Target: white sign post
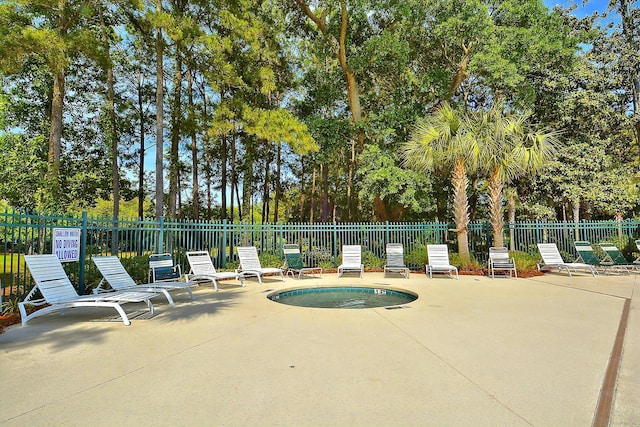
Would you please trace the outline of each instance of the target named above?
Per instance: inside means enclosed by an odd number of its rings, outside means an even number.
[[[80,257],[80,246],[81,228],[53,228],[53,254],[55,254],[61,262],[70,262],[79,261]]]

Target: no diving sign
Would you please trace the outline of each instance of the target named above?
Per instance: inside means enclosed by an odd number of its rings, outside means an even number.
[[[53,254],[55,254],[61,262],[68,262],[79,261],[80,253],[80,243],[81,229],[77,228],[53,228]]]

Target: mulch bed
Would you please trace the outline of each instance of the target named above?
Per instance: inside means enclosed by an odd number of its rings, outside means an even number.
[[[22,323],[21,322],[20,313],[11,313],[13,314],[3,315],[5,314],[0,314],[0,333],[2,333],[6,327],[16,324]]]

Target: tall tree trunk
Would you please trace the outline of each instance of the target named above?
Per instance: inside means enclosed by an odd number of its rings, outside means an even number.
[[[61,193],[60,170],[63,109],[65,92],[65,70],[62,69],[54,73],[54,80],[51,110],[51,123],[49,139],[48,160],[47,167],[46,182],[48,186],[46,192],[43,192],[42,199],[43,207],[49,209],[56,209],[60,207]]]
[[[176,48],[175,71],[173,85],[173,99],[171,107],[171,143],[169,161],[169,185],[168,216],[172,219],[176,218],[179,164],[179,147],[182,117],[181,100],[182,70],[182,54],[181,43],[177,41]]]
[[[262,222],[263,224],[268,222],[269,214],[270,188],[270,173],[271,155],[271,151],[270,147],[266,141],[261,141],[261,145],[265,147],[266,151],[265,162],[265,172],[263,186],[263,194],[262,199],[263,203],[262,210]]]
[[[164,128],[163,124],[164,118],[164,107],[163,103],[164,93],[163,81],[164,77],[163,66],[163,59],[164,45],[161,26],[156,28],[156,146],[155,167],[156,183],[155,187],[156,205],[156,219],[158,220],[164,215],[164,182],[163,178],[164,174],[163,167],[164,143],[163,138]],[[156,13],[162,14],[162,0],[156,0]]]
[[[276,162],[275,189],[274,208],[273,222],[276,223],[279,221],[279,202],[281,195],[281,165],[282,161],[281,154],[281,143],[279,142],[277,143]]]
[[[572,209],[573,219],[575,227],[575,240],[580,240],[579,231],[579,224],[580,218],[579,220],[580,208],[580,201],[575,199],[572,203]]]
[[[145,154],[145,135],[144,120],[145,122],[143,104],[142,72],[139,72],[138,78],[137,98],[139,111],[139,154],[139,166],[138,177],[139,181],[138,186],[138,216],[141,220],[144,216],[144,176]]]
[[[620,10],[623,33],[625,37],[628,51],[637,53],[640,48],[634,36],[634,31],[637,25],[634,19],[632,5],[633,1],[627,0],[619,0],[619,10]],[[637,145],[640,146],[640,71],[636,65],[629,67],[631,75],[629,76],[632,93],[632,103],[633,111],[632,122]]]
[[[235,191],[237,187],[236,162],[236,151],[235,136],[233,136],[231,140],[231,174],[230,209],[230,217],[232,222],[234,219],[234,197]],[[238,216],[241,217],[241,215]]]
[[[322,164],[320,165],[321,185],[321,222],[327,222],[332,214],[330,205],[329,200],[329,169],[328,165]]]
[[[299,208],[300,206],[299,215],[299,219],[302,223],[304,220],[305,194],[304,175],[305,177],[305,167],[304,156],[302,156],[300,160],[301,165],[300,182],[300,187]]]
[[[455,232],[457,233],[458,249],[460,258],[463,265],[470,264],[470,255],[468,243],[468,204],[466,192],[468,184],[468,180],[465,169],[464,162],[458,159],[454,166],[452,180],[454,199],[454,218],[456,227]]]
[[[499,170],[495,169],[490,176],[488,190],[489,194],[490,220],[492,229],[493,241],[493,247],[504,247],[503,234],[504,222],[502,208],[502,190],[503,186],[499,174]]]
[[[252,206],[253,184],[253,164],[254,160],[252,154],[251,148],[245,142],[246,151],[244,160],[242,182],[242,209],[247,221],[252,220],[254,218]]]
[[[312,224],[314,223],[314,216],[316,207],[316,203],[317,199],[315,194],[316,186],[316,168],[314,165],[312,177],[311,198],[309,218],[309,223]],[[320,166],[322,172],[322,163]]]
[[[363,130],[359,128],[363,115],[356,76],[352,69],[349,67],[347,59],[347,46],[348,12],[346,0],[340,0],[340,27],[338,39],[332,39],[334,51],[337,59],[343,72],[347,91],[347,98],[352,121],[357,130],[355,140],[352,140],[352,155],[350,160],[347,190],[347,204],[346,208],[348,220],[351,220],[355,215],[357,211],[359,203],[355,191],[355,177],[357,173],[358,166],[357,161],[357,155],[361,153],[364,147],[365,137]],[[329,36],[328,27],[325,13],[319,16],[313,13],[305,0],[295,0],[296,3],[307,17],[313,21],[316,26],[325,37]]]
[[[98,4],[99,18],[100,18],[102,42],[107,60],[106,76],[107,78],[107,106],[109,118],[109,123],[107,133],[107,138],[110,151],[112,175],[113,211],[114,229],[112,233],[111,244],[111,254],[117,256],[118,252],[118,232],[119,202],[120,198],[119,189],[118,147],[119,143],[117,128],[115,108],[114,74],[110,54],[110,46],[107,34],[107,29],[104,20],[102,7]]]
[[[468,66],[470,62],[471,56],[471,50],[474,43],[470,42],[466,45],[462,41],[461,46],[463,54],[458,65],[458,67],[450,84],[449,91],[448,101],[450,101],[453,97],[460,86],[468,76]]]
[[[177,198],[177,207],[176,209],[177,215],[176,217],[181,219],[184,218],[183,210],[182,197],[182,174],[180,168],[178,168],[177,177],[177,192],[176,190]]]
[[[252,223],[254,219],[253,208],[252,193],[253,195],[253,174],[248,171],[248,167],[246,166],[243,174],[242,189],[242,210],[245,212],[246,220]],[[251,162],[247,162],[248,164]]]
[[[220,193],[221,201],[221,219],[227,219],[227,188],[228,184],[227,179],[227,149],[228,151],[227,142],[227,135],[222,133],[220,142],[221,144],[221,148],[219,153],[220,157],[221,171],[221,195]],[[231,191],[231,204],[233,207],[233,194]]]
[[[212,195],[211,191],[212,183],[212,171],[210,167],[206,165],[204,170],[205,174],[206,186],[206,190],[207,212],[207,219],[212,220]]]
[[[200,215],[200,205],[198,163],[198,151],[196,134],[195,115],[195,110],[193,98],[193,70],[189,69],[187,72],[188,86],[188,99],[189,105],[190,127],[191,144],[192,164],[192,186],[193,208],[193,219],[198,219]]]

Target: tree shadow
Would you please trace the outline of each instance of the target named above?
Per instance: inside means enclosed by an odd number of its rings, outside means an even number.
[[[121,330],[124,334],[128,328],[134,328],[141,322],[153,322],[159,325],[170,322],[191,320],[200,317],[223,312],[237,304],[236,300],[242,294],[233,290],[242,288],[231,284],[218,286],[220,290],[216,292],[211,285],[204,285],[193,289],[195,300],[192,302],[187,292],[180,291],[171,293],[176,305],[172,308],[162,294],[152,300],[156,312],[151,316],[145,303],[130,303],[121,305],[132,323],[130,327],[125,326],[116,311],[110,308],[96,307],[85,307],[71,308],[61,312],[47,314],[30,320],[27,326],[13,325],[0,334],[0,346],[7,354],[17,350],[22,354],[29,354],[30,350],[42,346],[49,348],[52,352],[58,352],[89,343],[100,344],[104,342],[107,334],[117,333]]]

